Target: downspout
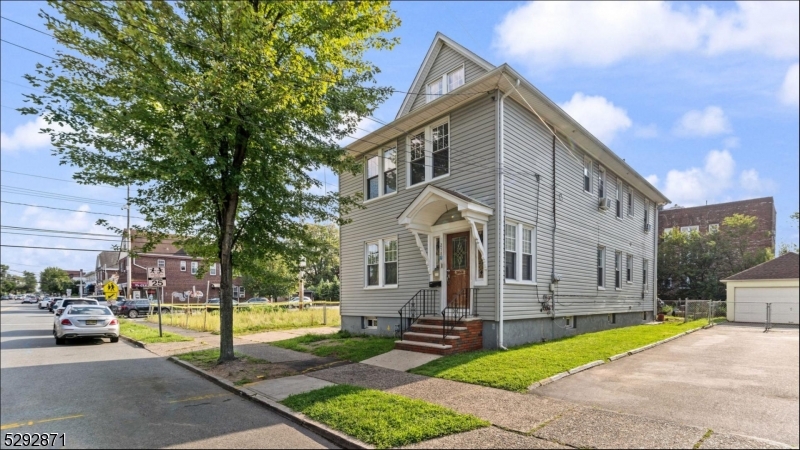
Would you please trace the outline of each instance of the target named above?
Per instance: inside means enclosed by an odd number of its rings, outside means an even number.
[[[504,99],[511,94],[511,90],[499,97],[498,106],[498,196],[498,212],[497,216],[498,224],[498,238],[497,242],[498,256],[497,282],[498,290],[498,345],[499,349],[508,350],[504,345],[504,282],[503,278],[504,262],[504,233],[505,229],[504,196],[504,172],[503,168],[504,162]],[[520,85],[520,80],[517,78],[515,87]]]
[[[551,285],[556,282],[555,257],[556,233],[557,224],[556,209],[556,199],[557,197],[556,186],[556,131],[553,127],[552,152],[552,207],[553,223],[552,234],[551,257]],[[555,289],[552,289],[550,294],[552,298],[551,325],[551,340],[555,339],[554,334],[554,327],[556,312]]]
[[[654,225],[652,228],[653,233],[654,249],[653,259],[654,263],[653,274],[649,276],[653,282],[651,284],[653,292],[653,321],[658,313],[657,288],[656,282],[657,283],[658,247],[658,203],[654,202],[655,206],[654,216]]]

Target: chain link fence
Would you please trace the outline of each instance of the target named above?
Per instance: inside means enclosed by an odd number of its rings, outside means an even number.
[[[774,325],[785,325],[796,326],[800,321],[799,307],[797,303],[787,302],[734,302],[730,304],[724,301],[698,300],[683,299],[685,300],[659,300],[659,313],[667,317],[673,317],[672,321],[681,321],[686,322],[698,320],[705,320],[709,323],[723,321],[729,317],[734,321],[740,323],[763,324],[765,332],[772,329]]]
[[[705,319],[710,323],[725,320],[727,315],[727,305],[725,301],[702,300],[659,300],[659,313],[668,317],[679,318],[686,322]]]

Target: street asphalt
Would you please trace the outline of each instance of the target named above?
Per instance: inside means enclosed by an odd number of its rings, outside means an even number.
[[[618,412],[710,428],[716,433],[729,433],[755,437],[797,446],[800,433],[800,410],[798,378],[800,374],[799,335],[797,327],[777,327],[765,334],[762,324],[758,326],[727,323],[689,335],[654,348],[565,378],[535,390],[534,394]],[[591,442],[590,446],[603,446]]]
[[[3,438],[8,433],[63,433],[68,448],[335,448],[330,442],[246,400],[240,398],[158,356],[120,341],[113,344],[106,339],[71,343],[65,346],[56,346],[52,333],[53,315],[32,305],[4,300],[0,306],[0,418]],[[0,442],[0,447],[6,448],[5,442]]]

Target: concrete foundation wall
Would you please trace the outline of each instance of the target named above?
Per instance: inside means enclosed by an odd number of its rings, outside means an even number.
[[[399,316],[391,317],[377,317],[378,324],[377,328],[366,328],[366,319],[361,316],[341,316],[341,329],[349,332],[353,334],[371,335],[378,336],[395,336],[395,328],[399,325],[400,321]]]
[[[504,331],[504,345],[508,348],[534,342],[548,341],[569,336],[608,329],[644,324],[653,320],[652,311],[639,312],[614,313],[614,323],[610,322],[607,314],[598,315],[576,316],[575,321],[575,328],[567,328],[565,317],[510,320],[505,322]],[[485,349],[493,349],[498,347],[498,323],[493,321],[483,321],[483,345]]]

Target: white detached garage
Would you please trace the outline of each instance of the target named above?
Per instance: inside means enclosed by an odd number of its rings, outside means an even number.
[[[796,253],[791,252],[774,259],[736,274],[722,281],[727,284],[727,320],[735,322],[750,322],[761,323],[766,321],[767,303],[771,304],[771,322],[775,324],[800,324],[800,256]]]

